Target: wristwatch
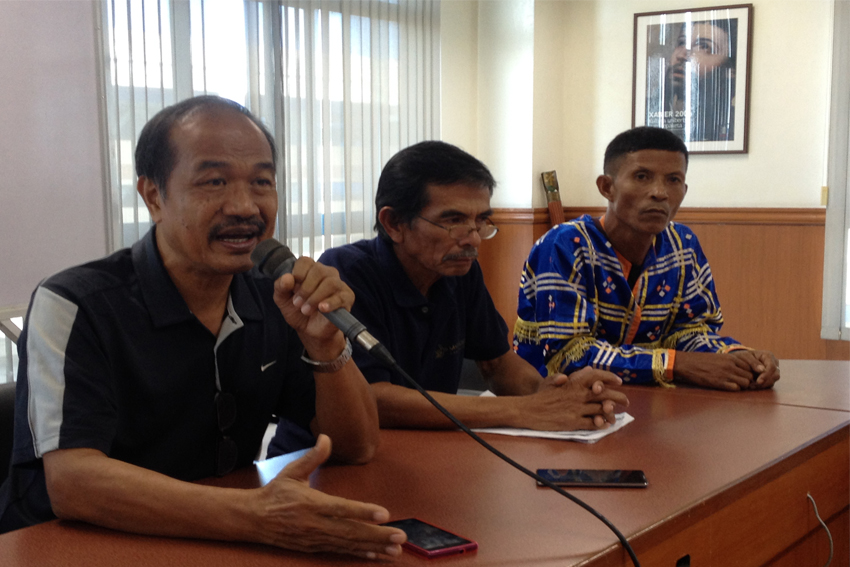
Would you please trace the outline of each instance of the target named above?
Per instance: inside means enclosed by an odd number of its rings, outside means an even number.
[[[314,372],[325,373],[332,373],[339,370],[351,359],[352,351],[352,345],[346,337],[346,345],[344,349],[341,353],[335,360],[322,362],[313,360],[306,356],[306,349],[301,357],[302,360],[311,366]]]

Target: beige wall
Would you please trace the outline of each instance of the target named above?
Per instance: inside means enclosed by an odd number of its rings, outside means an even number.
[[[509,39],[510,28],[500,27],[502,45],[533,50],[532,109],[521,109],[531,131],[532,155],[520,182],[513,182],[494,195],[495,207],[542,207],[546,204],[539,180],[540,171],[557,169],[565,205],[582,206],[602,204],[594,184],[608,140],[631,125],[631,104],[634,13],[720,5],[716,0],[661,1],[585,0],[444,0],[442,10],[443,138],[475,153],[498,174],[505,166],[492,159],[503,160],[508,153],[492,148],[515,140],[509,133],[490,127],[486,144],[482,137],[482,111],[498,95],[480,89],[485,83],[524,93],[529,84],[503,80],[517,71],[507,62],[502,66],[481,66],[481,49],[494,47],[486,38],[494,34],[484,26],[493,25],[492,12],[506,13],[510,4],[524,6],[533,1],[533,37],[521,30]],[[690,189],[685,205],[703,207],[820,207],[820,188],[825,182],[826,135],[832,17],[831,0],[756,0],[754,4],[749,154],[742,155],[699,155],[692,158],[688,179]],[[461,111],[470,118],[475,107],[478,123],[476,127],[455,119]],[[463,70],[478,77],[459,84],[448,80]],[[461,15],[468,33],[453,33]],[[464,88],[477,80],[477,90]]]
[[[441,43],[448,41],[451,47],[447,50],[441,44],[441,101],[451,101],[451,104],[441,104],[441,129],[443,139],[451,142],[471,153],[477,153],[478,149],[477,127],[478,123],[478,73],[477,69],[478,49],[478,1],[443,1],[441,5]]]
[[[46,1],[0,0],[0,134],[0,294],[0,308],[27,303],[33,290],[41,279],[66,267],[101,256],[107,251],[106,213],[101,154],[96,51],[93,3],[88,1]]]

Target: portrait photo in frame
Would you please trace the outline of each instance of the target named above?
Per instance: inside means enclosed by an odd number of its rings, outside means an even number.
[[[752,4],[635,14],[634,25],[633,98],[632,126],[657,126],[671,131],[684,140],[690,153],[748,153],[748,133],[750,66],[752,39]]]

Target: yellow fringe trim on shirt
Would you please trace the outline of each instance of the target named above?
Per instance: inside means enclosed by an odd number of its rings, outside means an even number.
[[[518,341],[535,344],[539,344],[539,330],[540,324],[535,322],[529,322],[519,318],[515,321],[514,334]]]
[[[577,362],[584,356],[587,351],[596,341],[592,336],[581,336],[571,340],[559,351],[554,355],[546,365],[548,375],[562,373],[563,369],[567,362]]]
[[[658,349],[653,351],[652,358],[652,372],[655,382],[660,386],[666,388],[675,388],[675,385],[666,380],[666,358],[667,356],[666,349]]]

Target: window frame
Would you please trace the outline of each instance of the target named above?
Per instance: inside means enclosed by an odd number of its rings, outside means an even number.
[[[850,340],[850,315],[848,287],[848,270],[850,262],[850,240],[847,235],[850,228],[850,156],[850,2],[835,2],[832,59],[832,78],[829,123],[828,163],[827,167],[828,201],[826,213],[821,338],[829,340]]]

